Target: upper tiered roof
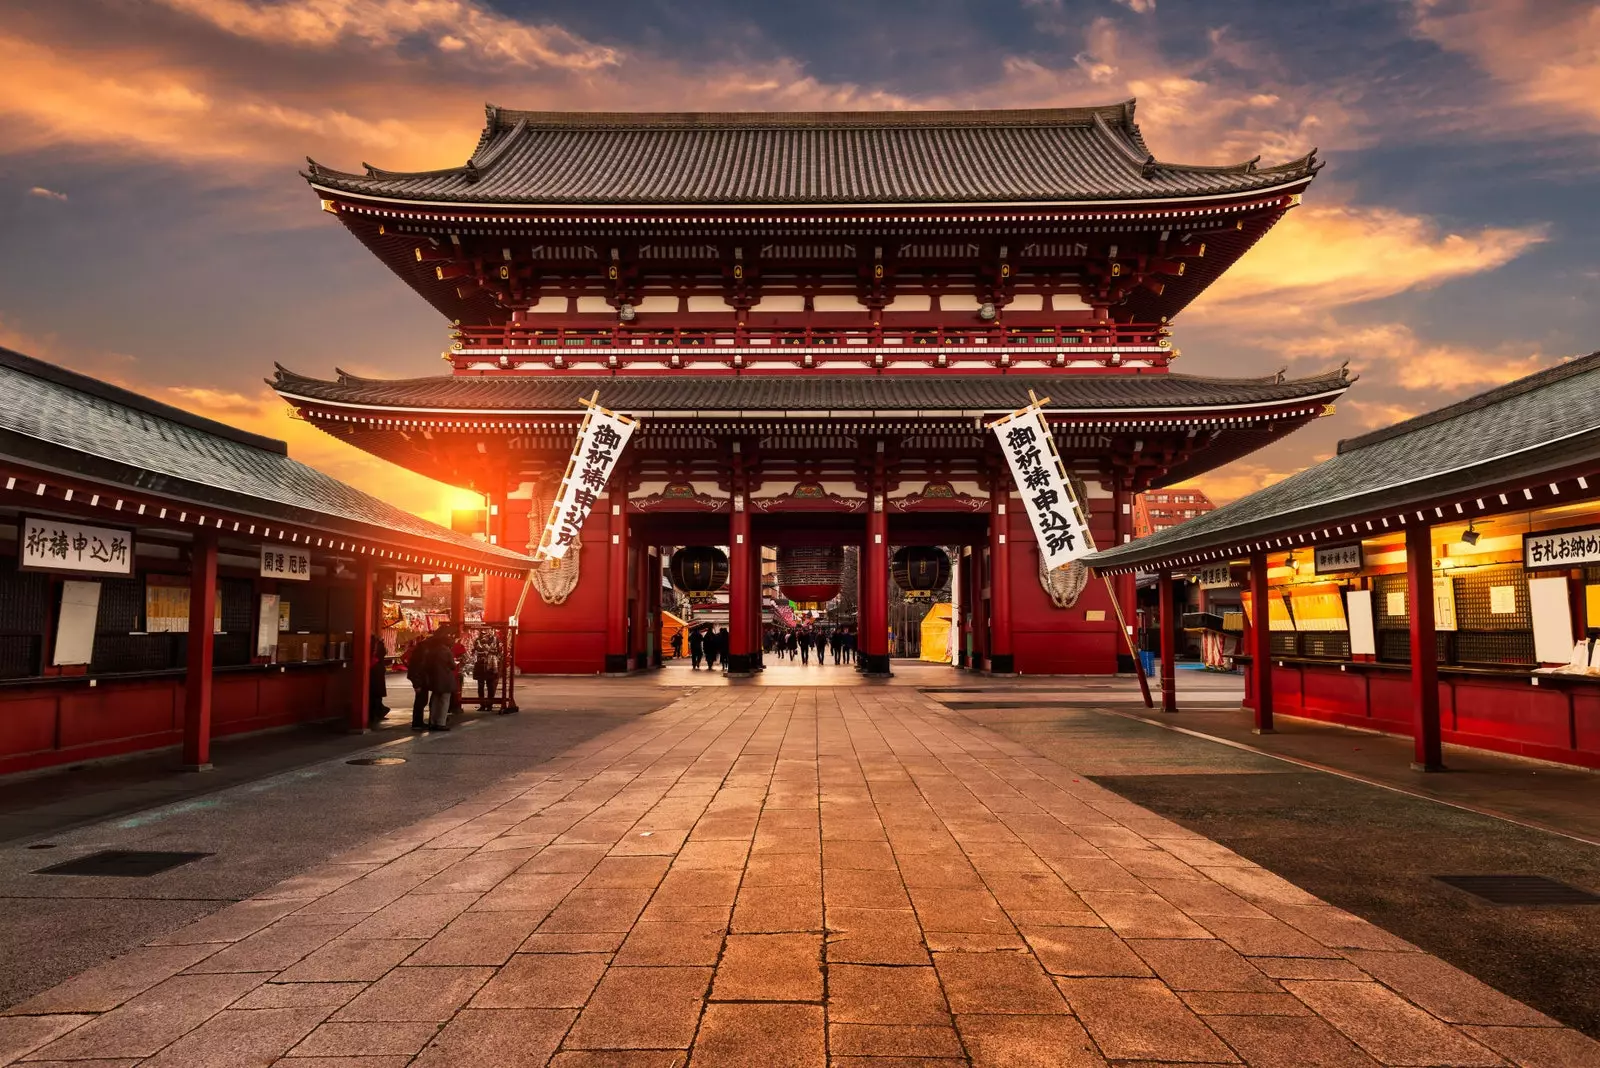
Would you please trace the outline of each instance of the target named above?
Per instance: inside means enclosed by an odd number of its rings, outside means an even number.
[[[489,106],[486,126],[470,159],[463,166],[427,172],[392,172],[368,166],[365,174],[342,173],[311,162],[305,177],[320,190],[394,202],[491,206],[672,206],[1021,204],[1157,200],[1246,194],[1306,182],[1319,168],[1314,152],[1279,166],[1260,168],[1254,159],[1229,166],[1200,166],[1158,162],[1142,141],[1131,100],[1102,107],[961,111],[640,113],[512,111]]]

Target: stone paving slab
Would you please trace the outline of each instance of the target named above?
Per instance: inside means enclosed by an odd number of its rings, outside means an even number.
[[[1489,1065],[1552,1068],[1600,1067],[1600,1045],[1233,854],[905,687],[708,689],[584,743],[458,804],[61,984],[0,1014],[0,1064],[150,1065],[162,1068],[480,1066],[675,1068],[714,1066],[1104,1066],[1225,1064],[1262,1066]]]

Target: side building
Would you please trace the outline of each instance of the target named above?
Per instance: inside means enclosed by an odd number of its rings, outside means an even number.
[[[186,768],[209,766],[211,738],[329,719],[359,731],[368,728],[368,664],[380,593],[399,573],[483,574],[511,582],[526,572],[527,557],[429,523],[291,459],[283,442],[242,431],[6,349],[0,349],[0,774],[160,748],[179,747]]]

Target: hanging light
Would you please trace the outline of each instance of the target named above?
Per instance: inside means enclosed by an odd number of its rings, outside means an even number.
[[[1460,535],[1460,540],[1467,545],[1474,546],[1480,541],[1481,533],[1476,531],[1474,522],[1469,521],[1469,527]]]

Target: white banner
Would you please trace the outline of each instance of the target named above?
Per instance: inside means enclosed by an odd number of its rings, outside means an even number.
[[[420,599],[422,595],[422,575],[418,573],[411,573],[395,572],[393,578],[393,596],[398,599]]]
[[[574,449],[534,556],[536,560],[563,558],[568,548],[577,537],[593,507],[603,498],[606,485],[619,457],[638,424],[636,420],[598,406],[597,395],[586,402],[588,411],[580,428]]]
[[[101,574],[130,575],[133,569],[133,535],[131,530],[102,527],[26,515],[22,522],[20,568],[25,569],[87,572]]]
[[[309,551],[279,546],[261,545],[259,577],[300,581],[310,581],[310,566]]]
[[[1009,464],[1038,542],[1045,571],[1053,570],[1091,553],[1093,548],[1080,506],[1067,479],[1042,412],[1037,406],[1031,405],[991,424]]]

